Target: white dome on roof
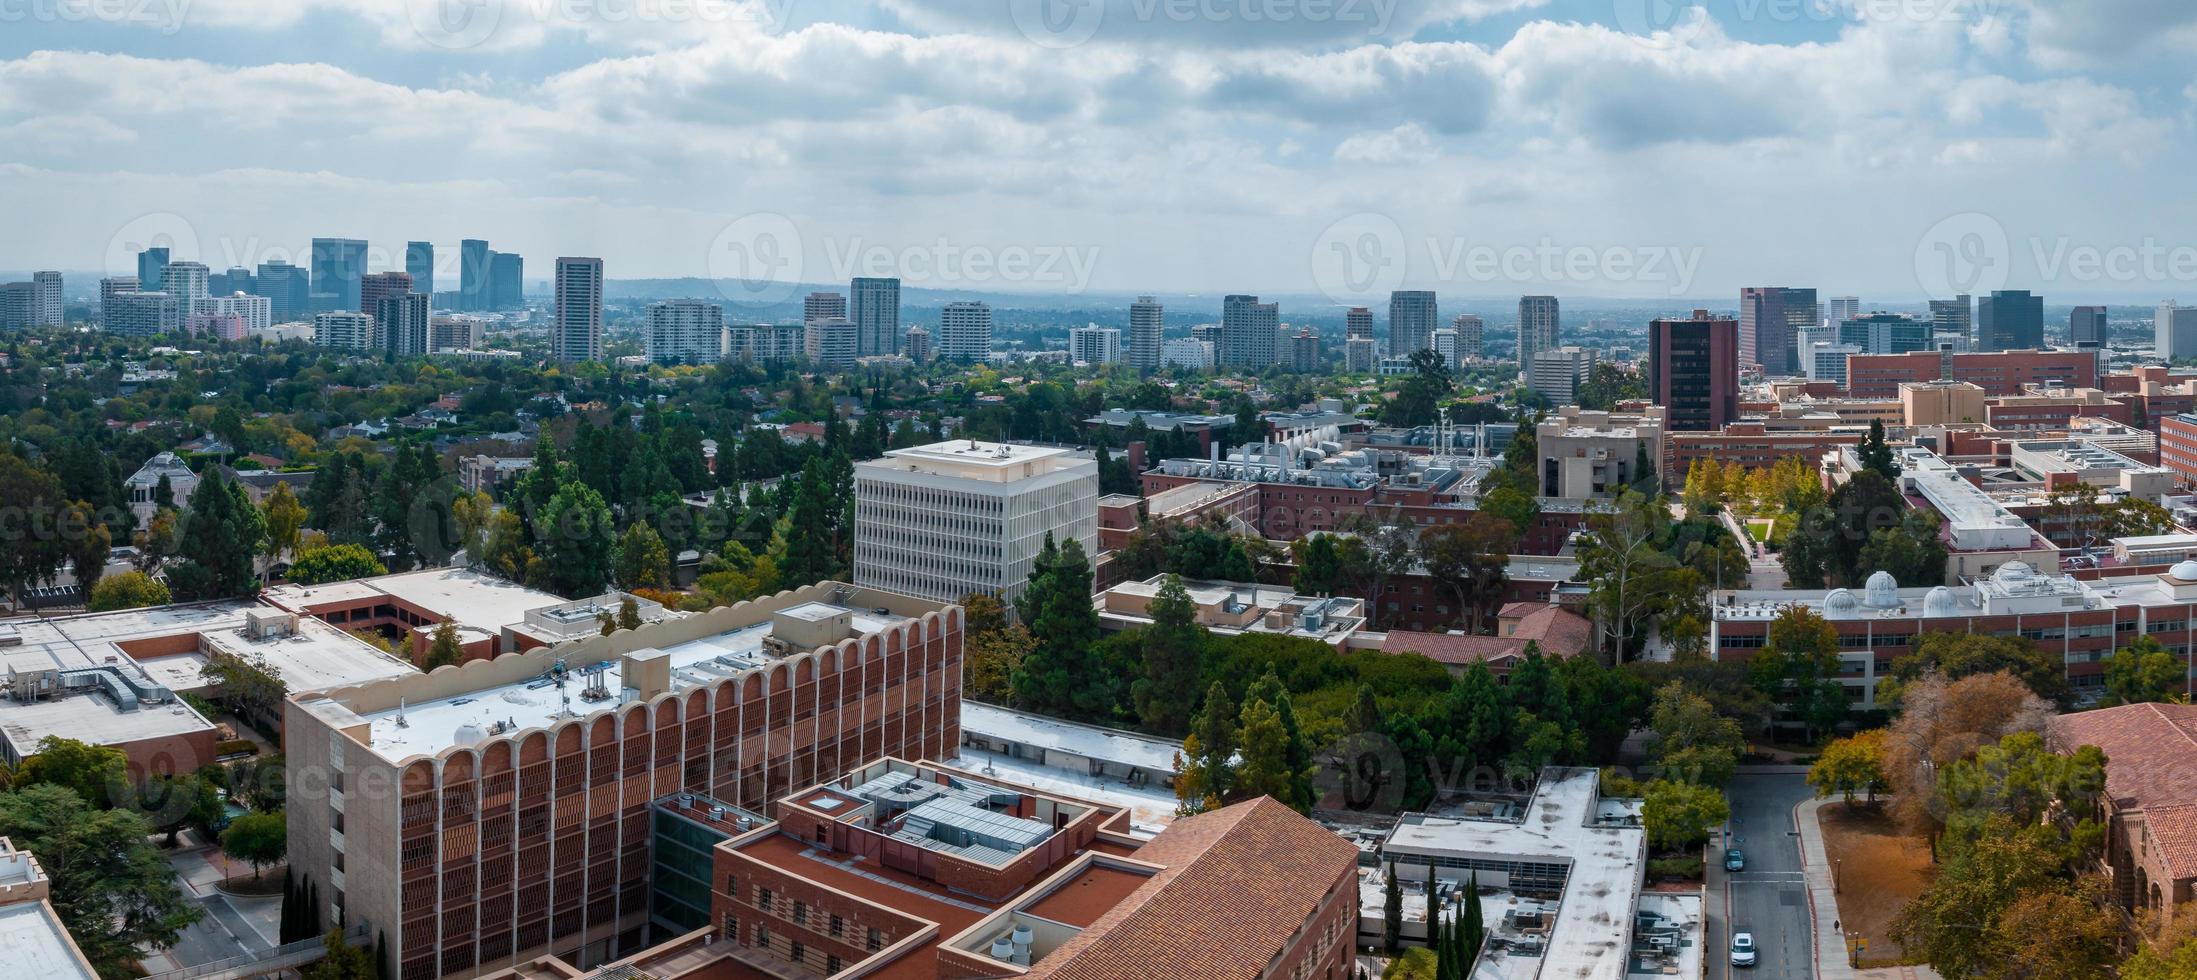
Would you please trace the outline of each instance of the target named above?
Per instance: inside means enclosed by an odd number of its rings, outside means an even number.
[[[1898,586],[1895,578],[1887,571],[1880,570],[1869,575],[1865,587],[1865,603],[1874,608],[1891,608],[1899,605],[1897,593]]]
[[[1837,588],[1828,593],[1824,601],[1826,612],[1851,614],[1857,610],[1859,604],[1857,599],[1851,590],[1843,588]]]
[[[1952,616],[1957,613],[1957,604],[1953,591],[1944,585],[1933,587],[1926,595],[1923,604],[1924,616],[1931,617]]]
[[[2197,560],[2185,560],[2173,565],[2168,574],[2177,579],[2184,581],[2197,581]]]
[[[2010,583],[2025,582],[2035,577],[2035,569],[2025,561],[2015,560],[2006,563],[2001,566],[1992,574],[1995,581]]]

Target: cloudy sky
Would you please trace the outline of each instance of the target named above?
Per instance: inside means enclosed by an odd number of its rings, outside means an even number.
[[[405,239],[438,242],[448,269],[461,237],[524,253],[537,279],[557,254],[603,256],[612,277],[709,276],[829,281],[873,271],[937,289],[1329,293],[1341,302],[1407,285],[1462,296],[1700,297],[1729,306],[1739,285],[1787,283],[1896,303],[1957,289],[2036,288],[2052,300],[2197,298],[2197,81],[2189,66],[2197,6],[2186,0],[1447,0],[11,0],[0,6],[0,268],[116,269],[135,244],[165,240],[216,268],[298,255],[312,235],[370,239],[379,267],[400,262]]]

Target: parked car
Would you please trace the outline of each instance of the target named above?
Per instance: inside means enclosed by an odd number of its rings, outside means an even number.
[[[1745,857],[1743,851],[1738,848],[1732,848],[1725,851],[1724,867],[1727,872],[1739,872],[1745,869]]]
[[[1757,961],[1757,952],[1751,933],[1743,932],[1734,935],[1731,946],[1731,965],[1738,967],[1754,967]]]

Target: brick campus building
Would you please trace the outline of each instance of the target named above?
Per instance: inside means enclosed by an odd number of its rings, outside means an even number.
[[[363,924],[387,945],[390,965],[402,980],[477,976],[549,954],[590,968],[650,943],[652,801],[687,791],[752,808],[883,758],[951,758],[960,742],[962,615],[960,608],[833,583],[824,583],[646,627],[293,698],[286,711],[291,866],[323,896],[327,921]]]

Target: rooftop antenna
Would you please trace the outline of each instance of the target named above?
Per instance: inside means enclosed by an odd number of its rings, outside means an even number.
[[[566,685],[567,676],[566,663],[563,658],[559,658],[553,664],[551,670],[552,680],[558,691],[560,702],[560,716],[568,716],[572,714],[569,704],[569,697]]]
[[[395,717],[395,724],[401,728],[408,728],[408,722],[405,716],[406,704],[405,699],[401,697],[398,711]]]

